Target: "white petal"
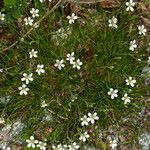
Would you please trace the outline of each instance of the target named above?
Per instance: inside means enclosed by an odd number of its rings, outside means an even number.
[[[28,139],[25,141],[28,143],[31,141]]]
[[[94,119],[92,119],[91,122],[93,125],[95,123]]]
[[[71,17],[70,16],[66,16],[68,17],[66,18],[70,20]]]
[[[32,144],[30,143],[26,146],[29,148],[30,148]]]
[[[31,135],[30,140],[34,140],[34,136],[32,136]]]
[[[20,95],[23,95],[23,91],[20,91]]]
[[[37,140],[35,140],[34,143],[36,143],[36,144],[40,142]],[[42,142],[41,141],[41,143],[42,143]]]
[[[32,148],[35,148],[35,144],[32,144]]]

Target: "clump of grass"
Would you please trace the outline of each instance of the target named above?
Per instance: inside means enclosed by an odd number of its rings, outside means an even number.
[[[24,25],[23,19],[21,28],[17,32],[17,28],[13,22],[10,26],[11,19],[14,17],[12,12],[8,17],[10,9],[4,9],[7,17],[2,29],[9,28],[9,32],[15,36],[15,40],[19,42],[5,52],[2,50],[8,46],[6,42],[1,42],[1,63],[0,67],[4,70],[0,73],[1,77],[0,80],[1,84],[0,97],[10,96],[10,100],[6,103],[1,103],[0,108],[1,114],[7,123],[20,118],[25,124],[24,130],[20,136],[24,141],[34,134],[36,139],[41,140],[47,139],[47,143],[57,144],[62,143],[73,143],[74,141],[80,145],[81,149],[86,149],[84,142],[79,141],[80,134],[87,132],[90,136],[87,143],[95,147],[104,149],[108,148],[109,142],[100,138],[100,130],[107,130],[113,124],[117,129],[126,126],[129,131],[134,131],[129,136],[125,142],[132,147],[138,136],[138,124],[134,124],[132,119],[125,125],[123,121],[126,117],[131,118],[138,117],[138,111],[148,106],[148,103],[140,101],[148,96],[146,94],[148,87],[144,85],[145,78],[142,74],[142,69],[147,63],[147,53],[144,49],[148,47],[147,35],[139,35],[137,26],[141,25],[138,14],[126,12],[124,3],[122,3],[120,8],[113,10],[106,10],[99,8],[92,14],[89,13],[87,18],[77,13],[78,18],[75,23],[69,24],[65,11],[61,8],[56,10],[42,20],[37,28]],[[80,118],[89,113],[97,112],[99,119],[93,126],[90,122],[87,126],[82,127]],[[24,73],[33,74],[33,81],[31,81],[25,86],[29,89],[25,95],[20,95],[19,87],[25,82],[21,81]],[[36,1],[33,4],[34,8],[39,9],[40,18],[45,14],[46,6]],[[116,23],[117,27],[109,27],[109,21],[114,16],[119,20]],[[75,60],[71,63],[66,59],[68,54],[74,53]],[[137,47],[130,51],[130,41],[136,40]],[[43,72],[40,74],[37,73],[37,65],[43,65]],[[30,58],[30,53],[33,48],[37,53],[37,57]],[[131,83],[127,84],[127,80],[131,77],[135,81],[133,87]],[[113,98],[113,93],[108,94],[111,88],[116,90],[116,97]],[[123,98],[126,92],[130,99],[126,104]],[[30,30],[30,28],[34,28],[25,38],[23,35]],[[27,10],[26,15],[22,18],[31,16],[30,11]],[[72,63],[79,59],[79,65]],[[55,60],[63,60],[61,65]],[[22,12],[19,8],[17,18]],[[27,6],[23,3],[20,7]],[[49,149],[52,145],[47,144]],[[34,21],[38,21],[37,17]],[[24,147],[26,150],[26,143]]]

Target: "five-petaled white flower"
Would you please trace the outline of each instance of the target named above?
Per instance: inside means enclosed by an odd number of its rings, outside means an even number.
[[[33,76],[32,78],[33,74],[32,73],[28,75],[29,74],[23,73],[23,78],[21,78],[21,81],[25,81],[27,85],[28,83],[29,85],[29,81],[33,81]]]
[[[39,146],[40,150],[46,150],[46,146],[47,144],[41,141],[39,141],[37,145],[38,148]]]
[[[35,57],[36,59],[38,51],[36,51],[33,49],[28,53],[30,54],[30,58]]]
[[[63,58],[62,60],[59,60],[57,59],[55,64],[53,65],[56,67],[60,70],[65,67]]]
[[[29,88],[27,88],[27,87],[24,83],[22,86],[18,88],[20,91],[20,95],[24,95],[22,94],[27,95],[28,90],[29,92]]]
[[[24,17],[25,25],[27,25],[32,26],[33,24],[33,19],[30,17],[26,17],[25,19]]]
[[[134,51],[135,48],[137,48],[136,40],[132,40],[134,41],[130,41],[130,46],[129,50]]]
[[[97,115],[96,111],[95,113],[91,114],[92,113],[88,113],[88,117],[89,116],[87,119],[89,123],[90,121],[93,125],[94,124],[96,119],[97,121],[99,118]]]
[[[127,5],[126,11],[131,11],[129,10],[134,11],[135,2],[133,2],[133,0],[128,1],[130,2],[126,2],[126,7]]]
[[[87,127],[88,123],[87,116],[85,114],[82,119],[81,117],[80,120],[82,121],[81,124],[82,126],[86,125]]]
[[[33,8],[30,10],[30,14],[31,13],[33,18],[38,17],[39,17],[39,13],[38,15],[39,11],[40,10]]]
[[[117,21],[118,21],[116,17],[115,19],[114,15],[111,20],[110,18],[108,21],[109,23],[109,27],[111,27],[118,28]]]
[[[45,101],[42,101],[41,106],[43,108],[47,107],[47,105]]]
[[[147,29],[143,26],[145,25],[140,25],[142,26],[138,26],[139,34],[140,35],[142,35],[143,34],[144,36],[147,31]]]
[[[79,71],[81,67],[80,67],[83,63],[79,60],[81,59],[77,59],[76,61],[71,64],[73,64],[73,68],[77,68]]]
[[[45,70],[43,69],[44,67],[43,63],[42,65],[38,64],[37,67],[36,72],[40,75],[42,74],[40,73],[45,73]]]
[[[78,18],[73,12],[71,16],[67,16],[68,21],[69,19],[69,24],[70,24],[74,23],[74,19],[75,20]]]
[[[86,140],[87,139],[90,137],[88,133],[86,132],[84,132],[84,133],[80,135],[79,140],[83,141],[84,143]]]
[[[113,150],[114,149],[117,147],[117,140],[113,139],[115,140],[111,140],[110,142],[110,146]]]
[[[4,14],[0,12],[0,19],[1,21],[5,20],[5,14]]]
[[[33,147],[31,148],[35,148],[36,145],[34,145],[38,143],[38,140],[35,140],[34,136],[31,136],[29,140],[28,138],[26,141],[28,143],[27,146],[28,148]]]
[[[75,142],[70,145],[68,145],[69,150],[74,150],[79,149],[79,144],[78,146],[76,142]]]
[[[131,85],[129,86],[134,87],[134,85],[136,82],[136,80],[131,77],[129,77],[129,78],[125,80],[126,84],[127,85]]]
[[[118,91],[116,88],[115,90],[112,88],[110,88],[110,92],[109,90],[108,95],[111,95],[111,99],[113,99],[117,97],[118,97],[118,93],[117,95]]]
[[[74,59],[75,61],[74,52],[70,53],[72,54],[67,54],[67,56],[66,60],[67,60],[71,63],[69,64],[73,64]]]
[[[126,92],[122,98],[121,98],[124,102],[124,104],[130,103],[131,102],[130,98]]]

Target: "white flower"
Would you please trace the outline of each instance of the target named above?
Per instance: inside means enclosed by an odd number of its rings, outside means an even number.
[[[109,27],[111,27],[118,28],[117,23],[118,20],[116,20],[118,19],[113,16],[111,20],[110,18],[108,22],[109,22]]]
[[[139,34],[140,35],[142,35],[143,34],[144,36],[147,31],[147,29],[145,29],[144,25],[140,25],[142,26],[138,26]]]
[[[79,149],[79,144],[78,146],[76,142],[75,141],[72,145],[68,145],[69,150],[74,150]]]
[[[28,90],[29,92],[29,88],[27,88],[27,87],[24,83],[21,88],[20,86],[18,89],[20,90],[20,95],[24,95],[22,94],[27,95]]]
[[[25,73],[23,73],[23,76],[25,77],[21,78],[21,81],[25,81],[27,85],[28,83],[29,85],[29,81],[33,81],[33,76],[32,78],[33,74],[32,73],[28,75]]]
[[[3,118],[4,117],[0,118],[0,124],[4,124],[5,123],[5,119]]]
[[[96,111],[95,113],[91,114],[92,113],[88,113],[88,117],[89,116],[87,119],[89,123],[90,121],[93,125],[94,124],[96,119],[97,121],[99,118],[97,115]]]
[[[118,94],[118,90],[116,88],[115,90],[112,88],[110,88],[110,92],[109,90],[108,95],[111,95],[111,99],[115,99],[113,98],[118,97],[117,92]]]
[[[28,53],[30,54],[30,58],[35,57],[36,59],[38,51],[36,51],[33,49]]]
[[[65,67],[63,58],[62,60],[59,60],[57,59],[55,64],[53,65],[56,67],[60,70]]]
[[[130,11],[128,10],[134,11],[134,8],[133,7],[135,6],[135,2],[133,2],[133,0],[128,1],[130,2],[126,2],[126,7],[127,5],[126,11]]]
[[[24,17],[25,25],[29,25],[32,26],[33,24],[33,19],[29,18],[31,17],[26,17],[25,19]]]
[[[126,92],[122,98],[121,98],[124,102],[124,104],[130,103],[131,102],[130,98]]]
[[[0,19],[1,21],[5,20],[5,14],[4,14],[0,12]]]
[[[27,146],[28,148],[33,147],[31,148],[35,148],[35,144],[39,143],[38,142],[38,140],[35,140],[33,135],[32,137],[31,135],[30,139],[27,139],[26,142],[28,143]]]
[[[42,101],[41,106],[42,107],[44,108],[48,106],[47,105],[45,101]]]
[[[81,67],[80,67],[83,63],[79,60],[81,59],[77,59],[77,61],[72,63],[73,64],[73,68],[77,68],[79,71]]]
[[[79,140],[80,140],[84,142],[86,141],[86,139],[90,137],[88,133],[86,132],[84,132],[84,133],[80,135]]]
[[[94,114],[88,113],[88,117],[89,116],[87,119],[89,123],[90,122],[93,124],[96,122],[94,121],[99,119],[99,117],[97,115],[96,111]]]
[[[136,40],[132,40],[134,41],[130,41],[130,46],[129,50],[134,51],[135,48],[137,48]]]
[[[81,124],[82,126],[86,125],[87,127],[88,123],[87,116],[85,114],[84,117],[79,119],[82,121]]]
[[[37,145],[38,148],[39,146],[40,150],[46,150],[46,146],[47,144],[41,141],[39,141]]]
[[[39,11],[40,10],[33,8],[30,10],[30,14],[31,13],[33,18],[38,17],[39,17],[39,13],[38,15]]]
[[[74,59],[75,61],[74,52],[70,53],[72,54],[67,54],[67,56],[66,60],[67,60],[71,63],[69,64],[73,64]]]
[[[129,86],[134,87],[134,85],[136,82],[136,80],[131,77],[129,77],[129,78],[125,80],[126,84],[127,85],[131,85]]]
[[[148,57],[148,65],[150,65],[150,57]]]
[[[112,149],[116,149],[114,148],[117,147],[117,140],[112,140],[114,141],[110,141],[110,146]]]
[[[75,20],[78,18],[73,12],[71,16],[67,16],[68,21],[69,19],[69,24],[70,24],[74,23],[74,19]]]
[[[41,73],[45,73],[45,70],[43,69],[44,67],[43,63],[42,65],[38,64],[37,67],[36,71],[40,76]]]
[[[52,148],[52,149],[57,150],[64,150],[62,144],[58,144],[57,146],[53,145]]]

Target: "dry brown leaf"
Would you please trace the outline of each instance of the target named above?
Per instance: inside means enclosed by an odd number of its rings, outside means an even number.
[[[47,126],[44,130],[45,134],[49,134],[52,133],[53,129],[48,127]]]
[[[103,0],[67,0],[67,2],[70,2],[82,4],[95,4],[102,1]]]
[[[4,34],[0,34],[0,41],[11,42],[15,41],[15,36],[11,34],[7,33],[2,33]]]
[[[15,145],[11,145],[10,148],[11,146],[11,150],[23,150],[23,145],[17,144]]]
[[[67,2],[77,4],[78,3],[79,4],[90,5],[88,6],[95,4],[100,4],[101,7],[106,8],[110,8],[119,7],[119,3],[120,4],[118,0],[67,0]]]
[[[93,58],[93,52],[92,48],[87,48],[87,49],[85,53],[85,57],[87,61],[91,62]]]
[[[143,2],[139,2],[138,5],[137,10],[141,13],[147,15],[150,13],[150,4],[146,4]]]
[[[100,5],[101,7],[106,8],[112,8],[119,7],[120,4],[119,1],[115,0],[101,0]]]
[[[77,14],[81,14],[81,13],[83,10],[83,8],[79,5],[75,3],[70,3],[70,9]]]
[[[142,17],[141,18],[143,22],[146,27],[150,28],[150,19]]]

